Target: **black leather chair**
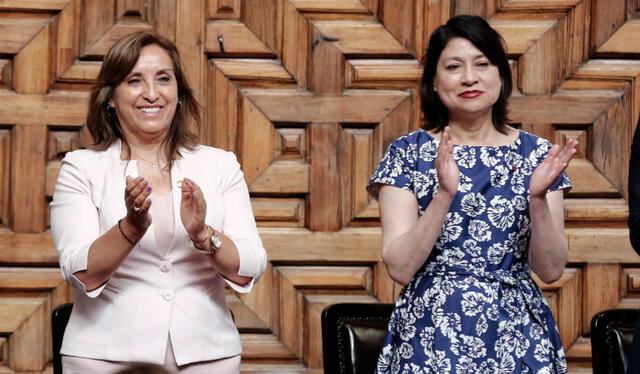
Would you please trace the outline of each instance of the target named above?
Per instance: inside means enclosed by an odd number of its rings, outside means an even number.
[[[592,365],[594,374],[613,374],[626,373],[630,362],[632,344],[635,328],[636,321],[640,315],[640,310],[634,309],[610,309],[598,313],[592,318],[591,324]]]
[[[51,316],[52,338],[53,372],[55,374],[62,374],[62,368],[60,351],[65,330],[73,307],[73,303],[67,303],[59,306],[54,309]]]
[[[322,325],[323,361],[325,374],[361,374],[374,373],[377,362],[377,358],[381,350],[384,336],[386,335],[388,323],[393,309],[394,304],[341,303],[327,306],[323,311],[321,319]]]

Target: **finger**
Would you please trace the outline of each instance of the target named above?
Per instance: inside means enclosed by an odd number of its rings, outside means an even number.
[[[125,190],[125,197],[129,196],[129,193],[130,195],[132,189],[137,185],[142,178],[141,176],[136,178],[134,178],[130,176],[126,176],[125,181],[126,179]]]
[[[449,128],[445,127],[442,133],[440,141],[440,144],[437,157],[441,162],[445,162],[447,157],[448,152],[449,140]]]
[[[193,190],[192,195],[196,208],[196,212],[198,216],[203,217],[206,212],[206,201],[203,194],[201,189],[196,183],[189,179],[188,178],[188,182]]]
[[[146,202],[149,201],[148,198],[152,191],[152,189],[150,186],[146,186],[141,192],[141,193],[137,195],[137,196],[133,202],[133,206],[136,211],[140,212],[140,210],[144,207]]]
[[[192,207],[195,211],[193,212],[197,215],[198,214],[200,210],[199,206],[200,202],[198,196],[198,192],[199,188],[198,187],[193,181],[187,178],[184,179],[184,184],[188,186],[189,190],[189,198],[191,202],[192,206]]]

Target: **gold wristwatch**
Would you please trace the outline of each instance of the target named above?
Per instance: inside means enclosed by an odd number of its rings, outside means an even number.
[[[222,245],[222,236],[219,232],[214,230],[213,228],[209,227],[209,229],[212,233],[212,234],[209,239],[211,247],[211,248],[206,250],[204,249],[199,248],[195,246],[197,250],[204,254],[213,254],[217,253],[220,249]]]

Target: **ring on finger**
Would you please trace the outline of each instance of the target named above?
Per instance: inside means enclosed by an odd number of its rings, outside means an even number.
[[[141,211],[141,208],[134,205],[133,208],[133,210],[137,213]]]

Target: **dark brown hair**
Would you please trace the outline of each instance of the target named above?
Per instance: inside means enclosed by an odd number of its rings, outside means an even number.
[[[507,113],[508,99],[512,91],[512,81],[511,72],[504,46],[504,40],[485,20],[477,16],[460,15],[452,18],[446,24],[435,29],[430,38],[427,53],[425,57],[423,75],[420,88],[422,110],[425,120],[422,126],[425,130],[434,130],[438,132],[442,131],[449,121],[448,110],[441,101],[433,86],[438,62],[441,54],[450,40],[457,37],[467,39],[486,56],[489,61],[498,68],[502,85],[500,94],[492,109],[492,121],[495,129],[501,133],[506,133],[505,127],[508,122]]]
[[[128,145],[114,109],[109,107],[108,103],[114,95],[115,89],[128,75],[134,67],[139,57],[141,49],[149,45],[158,45],[168,53],[172,61],[178,89],[178,101],[177,108],[164,144],[167,158],[170,162],[180,157],[179,148],[183,147],[192,150],[198,143],[197,134],[189,128],[187,121],[188,115],[194,120],[196,127],[200,127],[200,107],[195,98],[184,74],[177,49],[174,43],[162,36],[147,32],[138,32],[124,37],[116,42],[110,49],[106,55],[96,82],[91,90],[87,119],[87,126],[95,142],[90,148],[97,150],[106,150],[115,140],[120,139]]]

